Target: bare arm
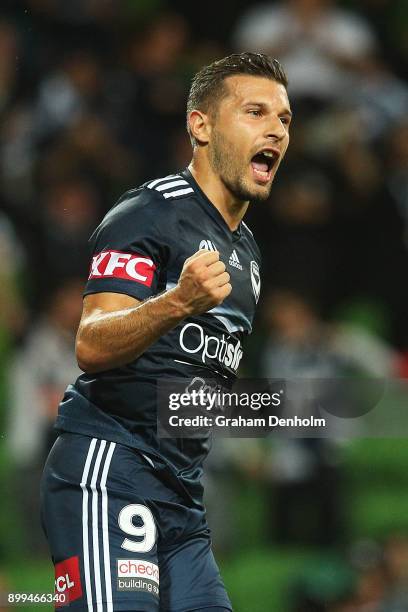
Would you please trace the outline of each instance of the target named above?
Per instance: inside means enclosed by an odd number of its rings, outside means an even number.
[[[201,250],[186,260],[177,286],[161,295],[141,302],[129,296],[115,293],[100,293],[85,296],[83,312],[77,335],[76,348],[78,364],[85,372],[92,373],[109,369],[123,365],[132,361],[142,354],[148,347],[188,316],[205,312],[223,301],[232,290],[229,274],[225,270],[225,265],[219,261],[219,253]]]

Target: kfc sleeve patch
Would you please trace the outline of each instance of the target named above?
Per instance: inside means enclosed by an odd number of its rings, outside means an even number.
[[[108,250],[97,254],[93,257],[89,280],[93,280],[101,278],[114,278],[137,282],[151,288],[154,276],[154,273],[157,268],[152,259],[137,253],[126,253],[119,251]]]

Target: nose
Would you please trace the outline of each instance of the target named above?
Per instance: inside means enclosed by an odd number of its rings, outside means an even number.
[[[265,136],[267,139],[272,140],[278,142],[284,138],[286,134],[286,129],[279,116],[275,117],[271,118],[271,120],[268,124]]]

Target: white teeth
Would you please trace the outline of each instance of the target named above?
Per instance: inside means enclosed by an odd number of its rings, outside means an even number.
[[[274,154],[272,152],[268,151],[262,151],[263,155],[267,157],[272,158],[274,157]]]

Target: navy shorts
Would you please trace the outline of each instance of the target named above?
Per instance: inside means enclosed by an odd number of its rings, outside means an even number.
[[[159,612],[190,612],[194,610],[211,608],[232,609],[211,550],[211,542],[203,508],[183,497],[171,483],[175,476],[168,467],[157,468],[150,459],[135,449],[112,442],[64,432],[56,442],[45,465],[41,487],[42,520],[55,566],[55,586],[59,604],[76,611],[112,612],[116,611]]]

